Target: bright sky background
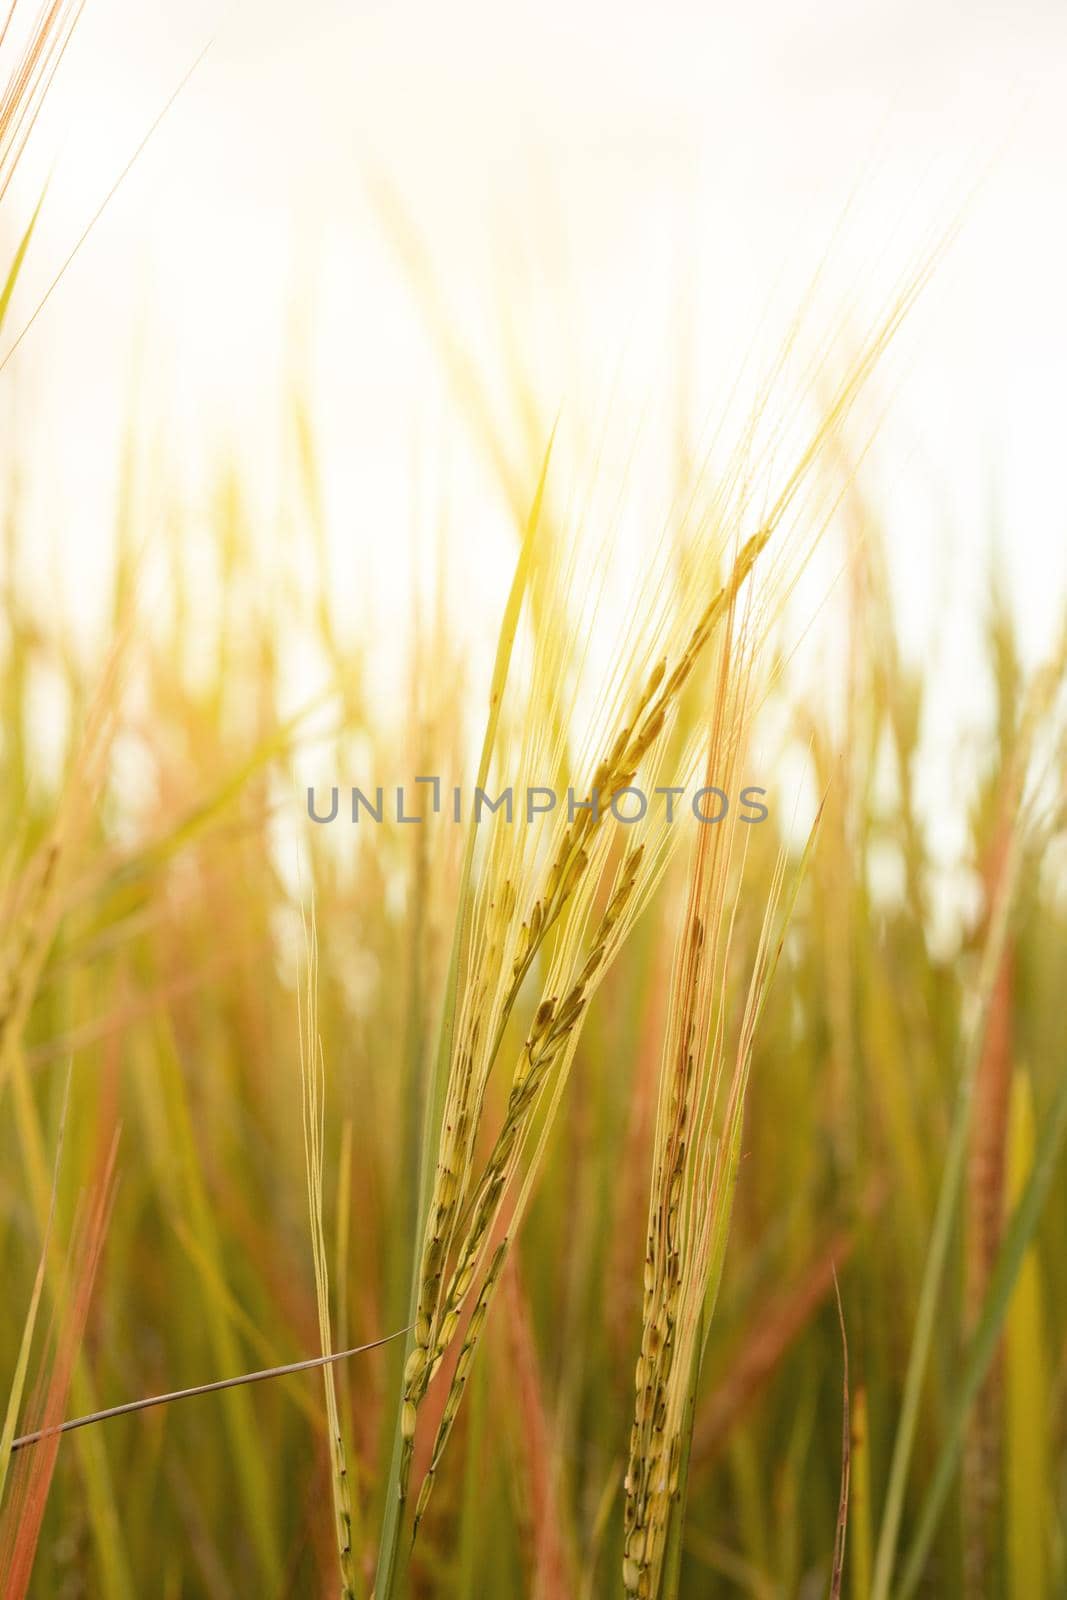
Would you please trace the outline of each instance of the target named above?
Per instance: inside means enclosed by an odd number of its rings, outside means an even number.
[[[694,422],[721,408],[724,386],[771,293],[785,306],[827,249],[851,194],[856,197],[827,269],[829,288],[876,310],[878,285],[897,280],[936,225],[962,212],[963,231],[905,334],[882,396],[893,404],[870,475],[885,508],[908,647],[930,662],[943,687],[933,741],[943,757],[983,697],[974,638],[995,524],[1028,651],[1039,656],[1067,604],[1067,517],[1062,490],[1067,359],[1067,9],[1057,0],[995,5],[949,0],[771,0],[759,7],[671,3],[397,4],[89,0],[20,188],[27,207],[48,163],[56,163],[48,203],[6,335],[5,348],[190,62],[213,33],[216,41],[1,379],[16,438],[43,470],[27,473],[28,493],[73,593],[89,593],[103,564],[123,423],[136,407],[194,476],[212,450],[232,438],[271,498],[282,383],[295,370],[305,378],[322,450],[341,613],[369,591],[385,611],[404,606],[411,522],[447,482],[465,612],[493,630],[511,547],[501,504],[455,419],[456,406],[368,196],[368,174],[386,175],[423,239],[457,336],[491,386],[501,430],[521,459],[521,420],[505,377],[510,358],[528,375],[546,426],[556,412],[595,432],[611,400],[619,438],[667,436],[679,411],[678,353],[685,352],[686,403]]]

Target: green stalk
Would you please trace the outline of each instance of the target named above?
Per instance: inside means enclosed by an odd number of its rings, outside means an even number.
[[[23,233],[13,258],[0,294],[0,328],[2,328],[24,261],[44,200],[47,189],[47,182],[37,202],[28,224]]]
[[[910,1462],[918,1421],[922,1388],[931,1346],[940,1292],[966,1160],[975,1079],[982,1050],[985,1025],[994,979],[1000,965],[1018,868],[1021,836],[1017,828],[1012,834],[983,956],[974,1021],[966,1040],[956,1106],[923,1277],[876,1556],[871,1600],[888,1600]]]
[[[692,1442],[699,1382],[723,1273],[741,1152],[745,1099],[742,1092],[733,1125],[722,1137],[729,1139],[721,1215],[709,1268],[708,1281],[699,1321],[685,1417],[681,1436],[678,1492],[671,1509],[661,1587],[663,1600],[676,1600],[681,1580],[684,1528]],[[770,959],[758,999],[753,1031],[755,1037],[776,974],[801,887],[820,829],[826,798],[823,794],[794,876],[792,889],[782,915],[778,940]],[[744,1069],[747,1082],[749,1062]]]
[[[1032,1236],[1039,1223],[1067,1131],[1067,1071],[1062,1078],[1028,1180],[999,1251],[982,1311],[965,1361],[963,1377],[951,1411],[948,1430],[896,1594],[898,1600],[910,1600],[918,1585],[958,1464],[968,1412],[995,1355],[1005,1315]]]
[[[437,1138],[446,1094],[457,1005],[460,965],[466,942],[469,919],[476,826],[473,815],[468,823],[437,1054],[425,1101],[421,1143],[418,1200],[409,1300],[409,1327],[404,1354],[405,1362],[414,1344],[414,1326],[419,1284],[419,1245],[426,1222],[432,1183]],[[502,621],[490,690],[489,707],[476,784],[481,789],[487,782],[512,652],[532,567],[546,480],[554,437],[554,429],[547,446]],[[400,1466],[403,1449],[402,1400],[397,1409],[373,1600],[392,1600],[399,1571],[398,1558],[404,1501],[401,1497]]]
[[[34,1333],[47,1271],[55,1214],[57,1192],[69,1102],[73,1061],[68,1066],[56,1145],[51,1194],[40,1259],[23,1328],[15,1370],[11,1382],[0,1442],[0,1506],[2,1503],[29,1363]]]

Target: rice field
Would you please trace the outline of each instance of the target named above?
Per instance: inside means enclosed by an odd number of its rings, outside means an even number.
[[[3,492],[0,767],[0,1586],[5,1597],[294,1596],[693,1600],[697,1597],[1048,1600],[1067,1594],[1067,1021],[1060,988],[1067,965],[1067,623],[1035,666],[993,560],[980,624],[989,715],[953,799],[957,858],[947,866],[922,797],[932,672],[904,648],[889,571],[894,528],[864,476],[883,367],[954,241],[953,218],[840,336],[808,305],[709,443],[681,439],[654,526],[626,535],[627,472],[602,465],[571,420],[536,416],[517,380],[512,410],[497,415],[447,331],[391,199],[381,219],[507,510],[506,576],[484,628],[463,625],[463,540],[425,541],[398,615],[354,633],[334,589],[314,416],[283,382],[277,532],[264,536],[243,461],[225,458],[206,497],[130,432],[96,629],[80,627],[37,581],[16,466]],[[0,202],[81,6],[56,4],[32,18],[0,92]],[[34,229],[6,205],[2,335]],[[441,524],[475,523],[479,505],[459,503]]]

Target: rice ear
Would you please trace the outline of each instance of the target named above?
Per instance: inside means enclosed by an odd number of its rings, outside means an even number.
[[[681,1539],[698,1381],[722,1272],[740,1156],[745,1096],[755,1032],[784,939],[784,925],[775,930],[785,866],[778,858],[729,1066],[727,1060],[728,961],[738,888],[732,890],[732,833],[702,829],[693,858],[685,917],[678,940],[660,1078],[646,1244],[641,1342],[635,1373],[635,1403],[625,1484],[623,1588],[643,1600],[675,1595],[680,1577]],[[724,645],[707,768],[733,774],[744,749],[752,659],[742,652],[736,660]],[[807,859],[819,820],[817,816],[803,861]]]

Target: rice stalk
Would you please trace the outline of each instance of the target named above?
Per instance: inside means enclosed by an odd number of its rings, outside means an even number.
[[[1050,1413],[1044,1295],[1040,1255],[1032,1242],[1020,1266],[1018,1279],[1005,1315],[1004,1344],[1005,1453],[1003,1462],[1005,1490],[1005,1573],[1008,1600],[1045,1600],[1052,1592],[1048,1545],[1051,1471],[1047,1419]],[[1009,1208],[1018,1204],[1033,1166],[1036,1135],[1033,1099],[1029,1076],[1017,1068],[1013,1078],[1009,1124],[1007,1203]]]
[[[850,1507],[850,1487],[852,1467],[852,1455],[851,1409],[847,1334],[836,1271],[834,1277],[834,1288],[842,1342],[842,1448],[841,1483],[828,1600],[840,1600],[844,1574],[847,1533]]]
[[[1009,1112],[1012,1077],[1012,1037],[1016,959],[1013,939],[1008,937],[994,981],[984,1043],[975,1078],[975,1104],[967,1176],[967,1203],[965,1308],[968,1338],[978,1319],[1001,1238],[1004,1221]],[[965,1594],[972,1600],[992,1594],[999,1553],[996,1540],[1001,1488],[1003,1377],[997,1357],[976,1399],[967,1432],[963,1477]],[[990,903],[996,891],[997,865],[987,871]],[[1003,823],[1000,835],[1006,836],[1011,823]]]
[[[852,1600],[869,1600],[872,1556],[870,1460],[870,1443],[867,1392],[865,1386],[858,1386],[853,1400],[851,1449],[852,1465],[850,1492],[850,1520],[852,1528],[849,1592]]]
[[[996,1353],[1008,1310],[1067,1140],[1067,1074],[1062,1074],[1034,1151],[1033,1162],[1010,1217],[990,1279],[988,1291],[972,1338],[964,1356],[960,1379],[951,1403],[945,1435],[929,1488],[923,1501],[914,1538],[905,1556],[897,1590],[902,1600],[910,1600],[919,1587],[933,1538],[960,1460],[968,1416]]]
[[[659,1086],[645,1255],[641,1347],[635,1373],[635,1405],[625,1486],[623,1584],[627,1593],[649,1600],[660,1594],[671,1522],[680,1525],[696,1383],[702,1358],[706,1324],[714,1308],[732,1202],[748,1071],[761,993],[771,966],[771,926],[782,883],[782,863],[776,869],[727,1081],[728,967],[733,917],[728,900],[736,829],[727,826],[701,830],[693,860],[685,917],[678,942]],[[718,772],[728,788],[742,756],[749,716],[752,668],[751,636],[733,647],[728,633],[721,646],[707,772]]]
[[[46,959],[65,910],[64,893],[78,861],[79,848],[85,841],[91,802],[99,795],[115,728],[115,712],[121,644],[113,653],[102,676],[86,720],[86,725],[69,769],[54,819],[44,838],[19,868],[17,843],[10,843],[0,867],[0,1099],[10,1075],[24,1072],[20,1051],[22,1033]],[[41,1194],[48,1193],[44,1169],[38,1161]]]
[[[872,1600],[888,1600],[892,1584],[912,1451],[918,1426],[921,1392],[933,1337],[936,1314],[958,1202],[965,1175],[976,1077],[982,1059],[990,1010],[1008,939],[1025,844],[1035,825],[1035,798],[1027,790],[1037,738],[1062,686],[1067,647],[1066,633],[1029,686],[1010,765],[1003,779],[1004,815],[1013,817],[1001,853],[995,894],[991,902],[970,1017],[961,1039],[956,1099],[916,1310],[902,1400],[895,1434],[872,1579]],[[915,1585],[937,1515],[936,1500],[928,1495],[909,1559],[908,1584]],[[984,1331],[997,1278],[994,1270],[972,1342],[977,1345]],[[1005,1259],[1010,1232],[997,1255],[998,1267]],[[958,1420],[962,1430],[967,1413]]]
[[[471,923],[474,882],[475,827],[468,827],[458,885],[456,913],[435,1060],[425,1099],[419,1159],[418,1220],[409,1307],[411,1328],[406,1347],[405,1373],[416,1349],[415,1316],[422,1293],[419,1251],[441,1165],[439,1153],[447,1099],[450,1095],[462,973],[472,941]],[[542,504],[552,446],[551,437],[544,456],[541,474],[524,528],[522,543],[502,619],[490,686],[487,716],[478,768],[478,788],[483,787],[488,779],[515,640],[537,550]],[[401,1527],[401,1516],[407,1489],[414,1429],[410,1428],[405,1375],[393,1433],[392,1455],[388,1471],[389,1482],[379,1544],[374,1591],[375,1600],[389,1600],[395,1579]]]
[[[118,1135],[116,1131],[87,1212],[77,1229],[70,1257],[67,1297],[57,1317],[51,1358],[39,1381],[36,1406],[43,1442],[21,1457],[0,1522],[0,1585],[6,1600],[21,1600],[29,1587],[61,1436],[58,1427],[85,1330],[96,1276],[112,1207]]]
[[[333,1354],[330,1307],[328,1259],[323,1207],[323,1173],[325,1130],[325,1060],[318,1024],[318,955],[314,907],[304,924],[306,975],[303,1006],[299,1010],[302,1108],[308,1205],[321,1349],[324,1358]],[[359,1590],[353,1550],[353,1519],[346,1450],[339,1415],[333,1363],[322,1365],[332,1476],[332,1495],[342,1600],[358,1600]]]
[[[69,1103],[71,1068],[68,1069],[56,1146],[51,1195],[40,1258],[24,1322],[15,1369],[11,1380],[0,1443],[0,1506],[3,1505],[5,1485],[10,1462],[40,1303],[44,1286],[55,1216],[56,1198]]]

